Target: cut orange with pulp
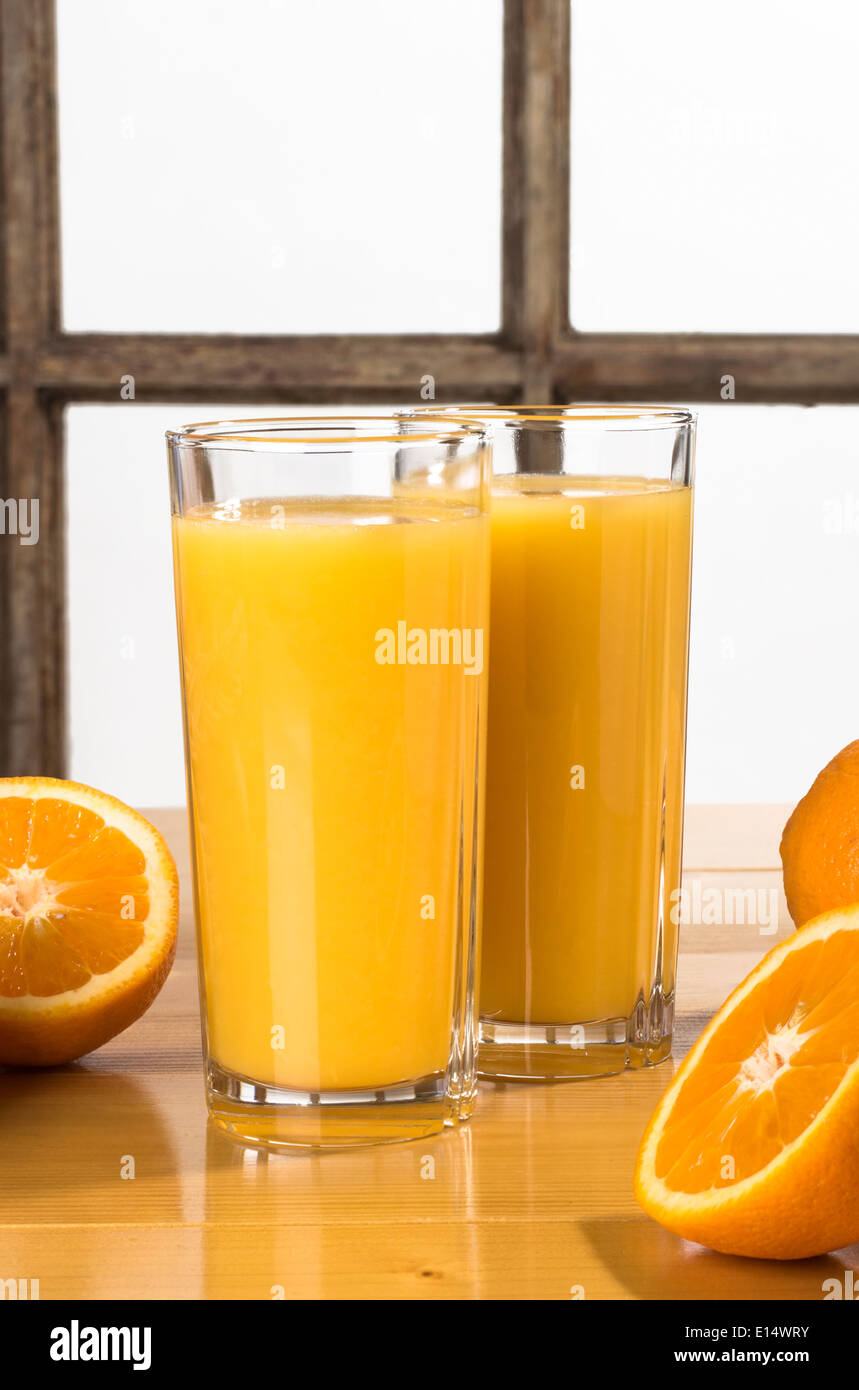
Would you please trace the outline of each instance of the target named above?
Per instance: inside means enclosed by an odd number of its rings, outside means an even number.
[[[38,777],[0,779],[0,1064],[45,1066],[68,1062],[102,1045],[140,1016],[155,998],[168,974],[175,952],[178,911],[178,885],[175,865],[161,836],[143,817],[113,797],[79,784]]]
[[[859,1241],[859,904],[823,913],[769,953],[731,995],[698,1039],[655,1111],[640,1147],[635,1174],[635,1193],[644,1210],[677,1235],[727,1253],[785,1260],[817,1255]]]

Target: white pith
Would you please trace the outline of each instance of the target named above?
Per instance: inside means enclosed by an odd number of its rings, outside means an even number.
[[[803,1020],[779,1026],[774,1032],[768,1032],[764,1040],[752,1055],[743,1062],[738,1075],[738,1090],[759,1092],[773,1087],[781,1074],[790,1063],[793,1054],[799,1050],[813,1033],[803,1031]]]
[[[49,884],[46,890],[44,869],[8,868],[4,869],[11,881],[6,883],[0,883],[0,912],[27,920],[41,915],[54,905],[54,897],[63,885]]]

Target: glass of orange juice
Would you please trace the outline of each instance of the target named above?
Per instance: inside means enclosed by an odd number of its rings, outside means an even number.
[[[479,1072],[490,1077],[550,1079],[600,1075],[659,1062],[670,1054],[674,1007],[683,810],[695,419],[686,409],[589,406],[501,408],[462,406],[453,418],[478,417],[492,429],[494,454],[491,514],[491,633],[483,949],[480,995]]]
[[[412,422],[371,416],[232,421],[190,426],[169,434],[176,590],[208,1101],[216,1125],[247,1142],[286,1147],[340,1147],[426,1136],[470,1115],[476,1086],[475,999],[487,669],[489,444],[481,426],[443,419]]]

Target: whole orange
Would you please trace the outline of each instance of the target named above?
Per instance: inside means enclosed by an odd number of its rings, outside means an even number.
[[[784,828],[780,846],[786,901],[791,916],[797,928],[823,912],[859,902],[859,739],[842,749],[821,771],[808,792],[797,805]]]

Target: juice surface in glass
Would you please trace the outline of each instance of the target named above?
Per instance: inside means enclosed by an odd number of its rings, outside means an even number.
[[[676,929],[670,917],[671,893],[680,883],[691,540],[691,488],[669,482],[634,478],[524,474],[494,479],[492,505],[491,663],[490,676],[484,930],[480,1009],[484,1021],[552,1025],[630,1018],[637,1007],[649,1008],[654,981],[670,1002],[674,988]]]
[[[477,751],[467,736],[484,688],[484,654],[475,639],[456,665],[454,648],[421,662],[414,632],[483,631],[486,625],[488,521],[441,502],[388,499],[265,500],[199,505],[173,521],[200,941],[210,1055],[227,1071],[265,1083],[311,1092],[382,1087],[443,1072],[448,1062],[462,940],[460,876],[475,865],[461,854],[463,827],[473,823]],[[379,660],[388,638],[393,633],[397,657]]]

